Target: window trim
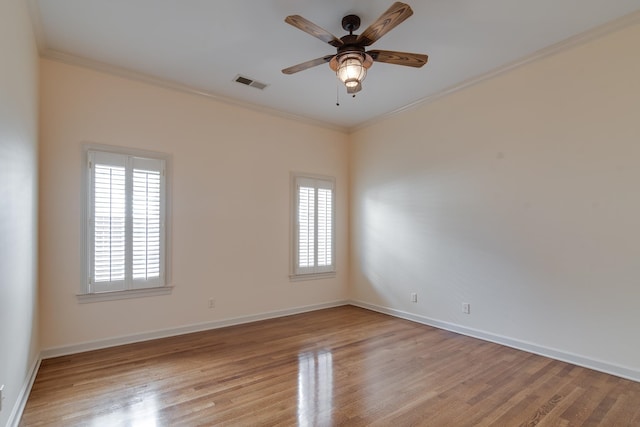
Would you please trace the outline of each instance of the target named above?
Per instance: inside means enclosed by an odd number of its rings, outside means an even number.
[[[290,272],[289,277],[292,282],[299,281],[325,279],[335,277],[336,273],[336,223],[335,219],[336,215],[336,181],[334,177],[325,175],[314,174],[295,172],[291,172],[290,177],[291,199],[291,235],[290,244],[291,248],[290,267]],[[298,182],[303,180],[320,181],[328,185],[314,188],[323,188],[330,187],[332,191],[332,204],[331,219],[332,223],[331,260],[331,265],[329,271],[311,272],[299,272],[298,269],[298,208],[298,191],[297,193]]]
[[[172,292],[172,211],[172,158],[169,154],[125,147],[91,143],[82,143],[82,201],[81,246],[82,264],[79,291],[76,296],[79,303],[86,303],[167,294]],[[93,291],[89,282],[91,273],[90,229],[91,204],[89,184],[91,180],[91,170],[88,166],[91,151],[97,151],[128,156],[160,160],[164,161],[164,187],[165,191],[164,220],[164,283],[159,286],[144,288],[137,288],[100,292]]]

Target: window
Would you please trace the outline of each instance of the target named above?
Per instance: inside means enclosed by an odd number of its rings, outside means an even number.
[[[151,157],[150,153],[141,153],[130,150],[109,150],[87,149],[86,234],[86,272],[82,294],[98,294],[107,292],[126,291],[164,287],[166,283],[166,207],[167,203],[166,176],[166,156]]]
[[[293,179],[294,234],[293,251],[293,278],[300,278],[331,274],[335,272],[334,251],[335,234],[334,223],[335,211],[334,182],[333,178],[306,176],[294,174]]]

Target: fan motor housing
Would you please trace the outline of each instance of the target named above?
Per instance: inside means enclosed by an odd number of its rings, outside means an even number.
[[[346,52],[351,52],[355,51],[360,52],[364,52],[365,50],[364,46],[357,44],[357,37],[359,36],[353,35],[346,35],[340,38],[343,43],[344,44],[336,49],[338,54]]]

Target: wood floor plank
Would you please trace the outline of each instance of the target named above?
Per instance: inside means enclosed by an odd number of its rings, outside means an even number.
[[[588,369],[351,306],[345,306],[286,317],[43,360],[19,425],[23,426],[130,426],[138,424],[160,426],[249,426],[328,425],[373,426],[636,426],[640,424],[640,384]]]

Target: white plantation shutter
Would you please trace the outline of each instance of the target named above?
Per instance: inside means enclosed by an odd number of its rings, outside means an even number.
[[[163,237],[162,227],[163,223],[162,196],[163,183],[162,176],[162,165],[160,161],[149,159],[133,158],[132,188],[132,271],[133,287],[141,287],[158,286],[162,277]]]
[[[94,195],[94,225],[93,229],[94,245],[94,279],[96,284],[107,282],[114,284],[118,283],[123,286],[125,277],[125,166],[101,164],[95,166]]]
[[[165,202],[164,161],[159,159],[151,159],[97,151],[89,151],[89,245],[89,286],[88,293],[94,293],[164,286],[164,206]]]
[[[317,193],[318,204],[317,211],[317,234],[318,238],[317,253],[317,265],[321,267],[331,266],[333,262],[332,245],[333,241],[332,236],[332,232],[333,226],[332,222],[333,214],[332,206],[333,202],[332,189],[318,188]]]
[[[295,249],[294,274],[298,275],[331,272],[335,271],[334,262],[334,184],[332,180],[298,176],[294,176],[295,204],[295,237],[294,245]]]
[[[312,267],[315,265],[314,258],[315,236],[314,225],[315,205],[315,188],[302,186],[298,190],[298,266],[302,268]]]

